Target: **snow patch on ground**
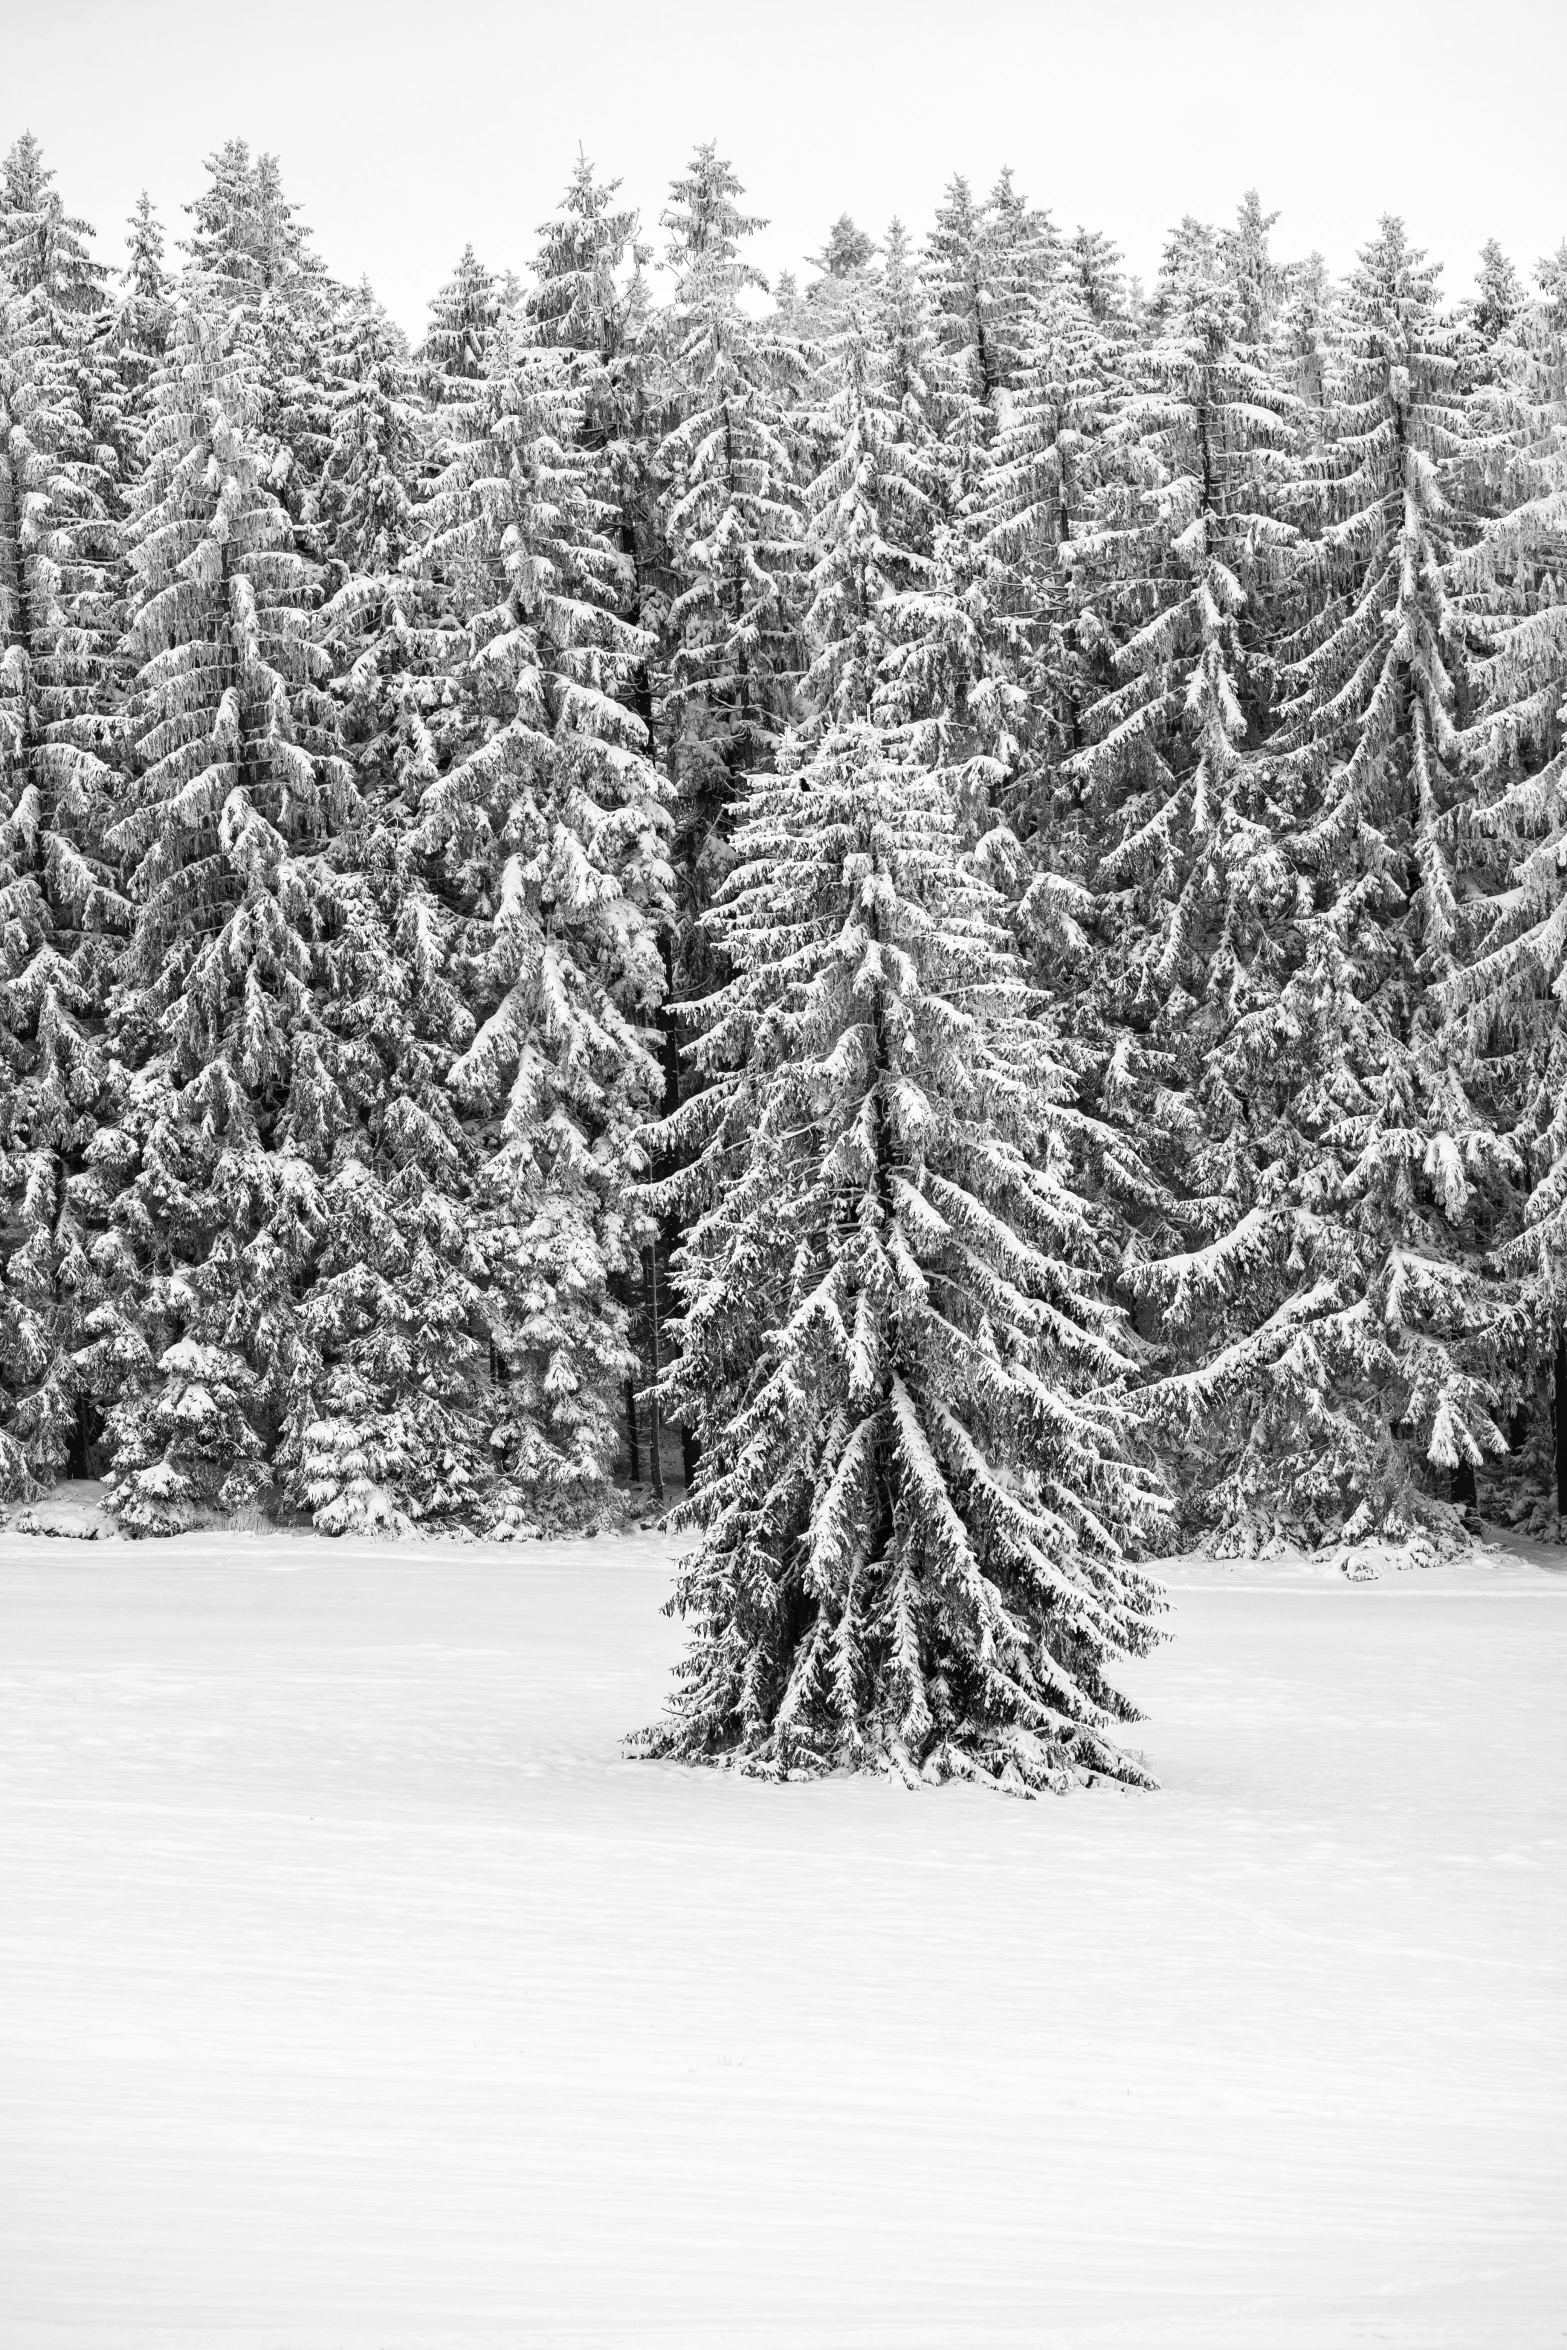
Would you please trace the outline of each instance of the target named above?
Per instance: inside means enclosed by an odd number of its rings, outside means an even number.
[[[164,1544],[33,1542],[0,1534],[0,2338],[9,2350],[784,2350],[1327,2350],[1354,2344],[1535,2350],[1564,2339],[1565,2074],[1567,1577],[1560,1549],[1515,1547],[1357,1586],[1325,1559],[1167,1562],[1173,1641],[1125,1672],[1163,1790],[1011,1805],[977,1790],[847,1782],[780,1788],[625,1760],[619,1739],[658,1709],[681,1634],[661,1613],[673,1551],[661,1534],[506,1548],[206,1534]]]

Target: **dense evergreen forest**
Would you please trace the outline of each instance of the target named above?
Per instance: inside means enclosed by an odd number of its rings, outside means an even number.
[[[418,343],[321,260],[272,159],[231,141],[169,237],[142,197],[115,272],[24,134],[0,178],[0,1492],[104,1476],[122,1529],[150,1535],[257,1510],[322,1528],[524,1533],[608,1524],[678,1461],[696,1545],[679,1594],[695,1633],[679,1703],[653,1744],[783,1770],[844,1758],[1035,1786],[1073,1769],[1128,1775],[1106,1661],[1151,1639],[1157,1596],[1137,1563],[1179,1546],[1463,1541],[1478,1512],[1559,1535],[1567,1498],[1567,246],[1525,271],[1489,243],[1461,299],[1389,215],[1341,281],[1317,257],[1281,262],[1255,194],[1226,227],[1183,218],[1148,289],[1092,229],[1065,230],[1003,174],[987,196],[953,179],[929,234],[836,221],[802,279],[763,283],[730,163],[699,148],[650,233],[583,159],[521,279],[462,253]]]

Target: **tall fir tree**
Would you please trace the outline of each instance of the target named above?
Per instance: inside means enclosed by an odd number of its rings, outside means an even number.
[[[1431,992],[1499,1132],[1516,1153],[1511,1185],[1496,1210],[1496,1264],[1516,1282],[1502,1341],[1521,1405],[1508,1432],[1524,1474],[1493,1483],[1494,1507],[1559,1536],[1567,1519],[1567,1019],[1567,746],[1567,373],[1567,304],[1553,306],[1548,268],[1538,303],[1527,304],[1489,246],[1480,285],[1492,311],[1478,408],[1486,427],[1486,502],[1493,510],[1475,541],[1456,556],[1448,577],[1475,655],[1471,714],[1460,734],[1458,758],[1475,794],[1456,847],[1463,860],[1468,954]]]
[[[422,567],[488,590],[471,601],[441,738],[441,772],[422,795],[419,836],[459,930],[452,971],[480,1024],[449,1074],[454,1096],[486,1135],[471,1238],[498,1380],[491,1444],[511,1487],[508,1523],[579,1522],[604,1508],[614,1444],[613,1404],[626,1362],[625,1323],[609,1287],[632,1245],[625,1186],[640,1167],[639,1130],[658,1095],[650,1025],[664,983],[656,938],[668,915],[667,815],[645,728],[627,702],[628,675],[647,647],[619,614],[625,564],[604,534],[609,515],[594,493],[569,359],[502,333],[466,430],[449,441],[426,509]]]
[[[322,1014],[347,1115],[323,1183],[323,1238],[300,1314],[313,1380],[296,1394],[277,1451],[291,1494],[329,1534],[470,1523],[491,1508],[495,1478],[486,1315],[471,1244],[481,1142],[454,1102],[446,1081],[474,1026],[451,971],[457,929],[419,839],[420,801],[441,771],[431,727],[446,695],[451,639],[413,567],[420,529],[415,504],[424,451],[424,413],[403,341],[366,287],[340,316],[326,373],[332,424],[321,489],[329,594],[314,627],[329,660],[342,751],[355,775],[347,816],[330,845],[335,912]]]
[[[327,848],[348,800],[349,772],[335,754],[306,611],[313,584],[287,512],[272,489],[277,451],[261,428],[265,394],[242,308],[207,306],[197,293],[185,300],[159,378],[133,524],[131,778],[110,839],[131,878],[137,916],[115,1004],[114,1038],[129,1074],[124,1113],[103,1154],[119,1185],[112,1212],[122,1259],[115,1291],[90,1319],[92,1372],[109,1409],[117,1519],[131,1532],[173,1532],[208,1507],[239,1508],[254,1499],[296,1396],[314,1377],[298,1297],[323,1225],[322,1178],[348,1114],[322,1009],[325,953],[337,916]]]
[[[104,1017],[124,911],[102,841],[114,794],[120,581],[116,521],[124,437],[100,340],[103,274],[88,254],[89,227],[66,213],[34,139],[25,135],[7,157],[0,180],[0,1054],[0,1210],[7,1234],[0,1328],[0,1476],[13,1490],[88,1471],[97,1426],[79,1361],[88,1319],[103,1292],[102,1235],[105,1196],[96,1161],[100,1127],[113,1113],[114,1074],[103,1044]]]
[[[1466,434],[1456,358],[1438,310],[1435,273],[1391,217],[1362,256],[1346,295],[1335,392],[1309,473],[1316,510],[1307,545],[1308,613],[1284,652],[1287,696],[1267,754],[1287,857],[1299,879],[1285,942],[1290,968],[1274,1000],[1237,1021],[1226,1073],[1267,1171],[1266,1208],[1225,1251],[1203,1250],[1163,1268],[1187,1311],[1223,1315],[1239,1296],[1245,1324],[1168,1393],[1213,1465],[1209,1507],[1224,1521],[1325,1535],[1443,1529],[1440,1503],[1474,1501],[1474,1468],[1504,1447],[1498,1305],[1480,1271],[1509,1160],[1476,1093],[1472,1065],[1432,1002],[1464,947],[1453,855],[1469,799],[1453,720],[1464,646],[1442,573],[1456,527],[1445,489],[1459,474]]]
[[[1127,1559],[1158,1505],[1125,1446],[1127,1361],[1100,1286],[1093,1218],[1074,1189],[1068,1088],[1007,951],[1001,905],[961,855],[949,796],[935,779],[891,757],[877,728],[835,728],[805,765],[754,779],[719,913],[732,981],[703,1006],[700,1055],[709,1083],[679,1114],[699,1155],[679,1183],[695,1214],[683,1258],[682,1352],[671,1399],[699,1422],[707,1467],[686,1513],[702,1538],[682,1564],[674,1604],[693,1625],[671,1714],[647,1735],[650,1750],[779,1777],[845,1767],[988,1780],[1015,1794],[1096,1776],[1141,1782],[1146,1773],[1113,1734],[1133,1712],[1106,1677],[1113,1657],[1150,1644],[1154,1592]]]
[[[673,986],[682,1000],[706,984],[703,914],[726,871],[729,813],[742,776],[766,764],[785,725],[799,661],[795,591],[801,551],[800,492],[785,403],[800,373],[796,348],[750,316],[740,297],[765,282],[741,252],[744,240],[763,224],[739,211],[740,183],[711,144],[698,149],[686,174],[674,182],[663,218],[676,288],[665,328],[669,397],[677,416],[658,449],[664,548],[672,585],[663,626],[666,647],[661,716],[667,765],[676,789],[681,904]]]

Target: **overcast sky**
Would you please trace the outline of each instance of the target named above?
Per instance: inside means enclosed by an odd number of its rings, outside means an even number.
[[[667,182],[699,140],[716,136],[770,225],[754,249],[764,269],[798,267],[842,210],[876,232],[895,211],[920,235],[954,171],[986,188],[1003,162],[1062,226],[1101,225],[1150,278],[1167,228],[1184,212],[1226,220],[1249,185],[1281,213],[1273,244],[1283,258],[1319,248],[1342,269],[1385,209],[1401,211],[1461,294],[1483,238],[1496,234],[1525,271],[1567,234],[1567,0],[1118,0],[948,0],[647,0],[576,0],[42,0],[1,0],[0,140],[34,129],[69,204],[96,224],[102,257],[119,263],[125,214],[145,183],[174,237],[211,148],[234,134],[274,151],[334,273],[370,277],[390,309],[413,331],[466,240],[494,267],[526,266],[580,143],[656,224]]]

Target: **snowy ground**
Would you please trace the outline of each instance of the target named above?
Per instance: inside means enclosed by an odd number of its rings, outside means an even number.
[[[260,1537],[92,1545],[0,1535],[0,2339],[8,2350],[794,2350],[1330,2349],[1346,2344],[1521,2350],[1567,2341],[1564,2019],[1567,1580],[1541,1553],[1355,1585],[1318,1567],[1179,1568],[1171,1645],[1131,1672],[1163,1793],[1016,1804],[961,1788],[915,1796],[874,1783],[774,1789],[621,1760],[617,1736],[655,1711],[678,1634],[659,1614],[670,1558],[658,1536],[554,1548],[381,1550]]]

